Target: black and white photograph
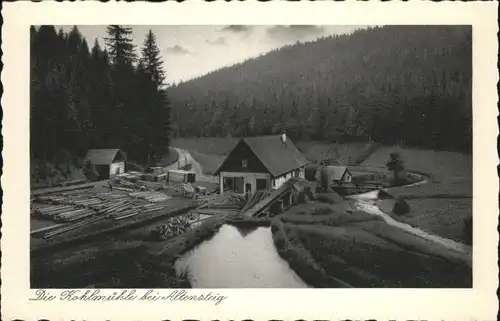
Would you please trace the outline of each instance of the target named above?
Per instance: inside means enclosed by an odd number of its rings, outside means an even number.
[[[30,35],[30,288],[472,288],[472,139],[472,25],[237,25],[31,25]]]

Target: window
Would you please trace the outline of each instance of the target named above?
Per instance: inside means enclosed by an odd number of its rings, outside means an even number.
[[[230,177],[224,177],[223,180],[223,188],[224,190],[228,189],[232,191],[234,190],[234,178]]]
[[[247,159],[242,159],[241,164],[241,165],[243,168],[247,168],[248,166]]]

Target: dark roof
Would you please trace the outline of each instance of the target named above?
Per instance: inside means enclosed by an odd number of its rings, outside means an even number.
[[[345,166],[327,166],[327,169],[333,180],[341,180],[346,171],[348,171],[347,167]]]
[[[283,143],[281,135],[272,135],[270,136],[261,136],[245,138],[241,139],[238,145],[242,143],[247,144],[252,151],[259,159],[267,169],[272,176],[276,177],[285,174],[308,164],[309,162],[288,137]],[[225,160],[215,173],[217,175],[224,166]]]
[[[87,153],[85,157],[85,160],[90,160],[91,163],[95,165],[108,165],[112,163],[118,152],[122,153],[123,157],[124,156],[122,152],[118,149],[90,149]]]

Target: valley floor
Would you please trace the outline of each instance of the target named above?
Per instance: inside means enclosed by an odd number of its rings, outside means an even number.
[[[150,226],[114,237],[112,241],[82,247],[70,253],[59,253],[49,258],[37,259],[40,264],[58,265],[63,272],[71,266],[80,266],[87,282],[105,287],[147,287],[151,286],[174,287],[187,287],[186,280],[177,276],[173,266],[175,261],[181,255],[214,235],[223,224],[242,224],[250,226],[270,226],[277,252],[308,285],[319,287],[472,287],[472,271],[470,258],[465,254],[412,234],[388,224],[380,217],[357,210],[351,200],[330,204],[315,200],[296,206],[270,220],[255,220],[244,218],[237,222],[232,218],[217,216],[205,221],[200,228],[166,241],[156,242],[149,239]],[[463,218],[472,214],[471,184],[470,156],[442,152],[399,149],[407,169],[428,173],[429,183],[411,187],[394,188],[387,191],[393,195],[409,198],[410,212],[402,216],[395,216],[392,212],[392,200],[378,201],[380,208],[397,220],[418,227],[427,232],[462,242]],[[198,139],[190,144],[181,145],[179,141],[174,141],[173,146],[178,147],[179,162],[192,157],[197,171],[210,178],[211,168],[216,168],[233,145],[234,140],[225,141],[217,140],[210,144]],[[381,148],[368,157],[362,165],[373,168],[383,168],[385,162],[393,148]],[[59,286],[64,279],[61,271],[56,279],[60,278]],[[72,284],[71,287],[82,287],[84,284]],[[42,278],[32,270],[39,282]],[[75,274],[71,270],[66,279]]]
[[[432,233],[461,242],[466,242],[467,238],[464,234],[463,227],[464,219],[472,215],[472,156],[454,152],[383,146],[377,149],[373,149],[370,155],[361,155],[366,149],[367,144],[358,143],[352,144],[330,144],[322,142],[294,142],[309,160],[319,160],[327,158],[332,158],[344,162],[360,159],[360,156],[368,156],[356,167],[363,168],[368,172],[356,174],[379,172],[389,178],[391,174],[385,166],[391,152],[398,152],[403,160],[406,169],[411,172],[426,174],[427,183],[409,187],[392,188],[388,191],[392,196],[405,198],[410,206],[410,212],[398,217],[391,212],[395,200],[388,200],[380,201],[379,205],[383,211],[398,220]],[[212,174],[239,140],[235,138],[179,138],[172,141],[173,146],[188,150],[191,154],[200,164],[206,174]]]

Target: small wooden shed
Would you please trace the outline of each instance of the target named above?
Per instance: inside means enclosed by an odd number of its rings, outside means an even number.
[[[191,171],[181,170],[169,170],[167,174],[167,181],[170,182],[194,183],[196,179],[196,175],[195,173]]]
[[[331,165],[325,166],[324,165],[320,166],[314,164],[306,167],[306,179],[313,181],[321,182],[322,169],[326,170],[326,174],[330,183],[334,186],[338,186],[351,183],[352,179],[352,175],[347,166],[335,166]]]
[[[84,159],[84,162],[93,166],[96,170],[99,176],[99,179],[106,179],[126,172],[126,154],[119,149],[90,149],[87,153]]]

